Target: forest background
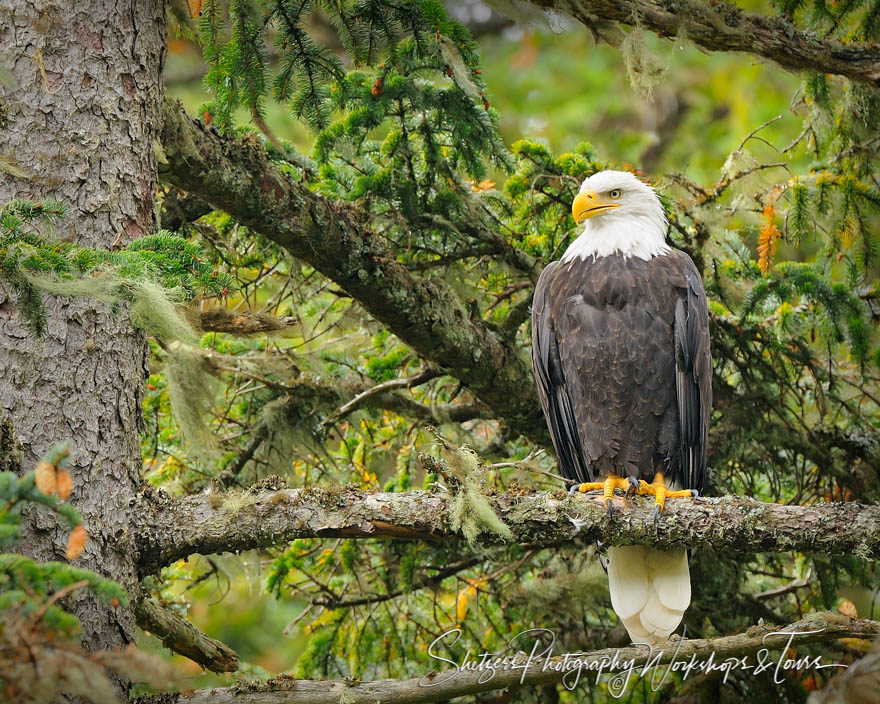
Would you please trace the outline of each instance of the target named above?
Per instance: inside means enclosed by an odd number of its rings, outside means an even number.
[[[433,667],[425,645],[448,628],[464,628],[462,649],[493,650],[527,626],[554,628],[567,651],[625,645],[593,542],[509,530],[504,500],[537,490],[561,491],[528,368],[528,312],[532,287],[543,264],[558,257],[576,233],[568,208],[582,178],[601,168],[633,169],[657,186],[671,219],[671,242],[689,252],[703,272],[711,302],[716,399],[710,444],[710,495],[743,495],[781,504],[875,503],[880,485],[878,291],[880,73],[806,60],[772,44],[765,54],[718,51],[684,27],[661,40],[644,5],[645,18],[546,15],[524,2],[501,13],[477,2],[428,3],[171,3],[164,89],[202,124],[196,131],[173,103],[163,104],[161,135],[151,149],[158,167],[157,219],[166,232],[107,250],[53,241],[68,215],[64,202],[4,206],[0,281],[16,294],[19,315],[35,340],[48,331],[43,301],[59,295],[97,298],[150,335],[140,438],[142,490],[149,497],[201,497],[226,522],[247,524],[259,492],[319,486],[318,504],[364,500],[338,489],[397,492],[424,488],[450,497],[451,540],[310,538],[183,559],[149,562],[137,594],[138,647],[171,661],[179,688],[232,687],[286,673],[302,678],[368,680],[419,676]],[[829,549],[791,552],[754,543],[713,548],[711,536],[691,535],[694,600],[685,622],[692,637],[712,638],[740,632],[759,622],[787,624],[821,611],[877,619],[876,525],[836,518],[826,528]],[[823,41],[873,48],[880,37],[880,9],[875,2],[740,2],[744,10],[807,29]],[[782,685],[743,673],[723,686],[715,676],[651,692],[644,681],[632,690],[633,701],[752,701],[803,700],[833,674],[791,674]],[[312,194],[313,239],[301,245],[259,201],[285,178]],[[217,640],[201,658],[215,673],[161,645],[165,613]],[[605,701],[608,688],[585,684],[587,695],[552,685],[487,696],[484,701]],[[81,488],[85,476],[66,470],[78,451],[75,441],[52,451],[36,483],[61,495],[59,481]],[[322,228],[334,217],[381,243],[352,252],[320,251]],[[848,663],[867,655],[868,641],[834,640],[797,650]],[[373,258],[391,257],[418,283],[375,276]],[[111,601],[126,598],[109,583],[65,572],[67,588],[81,578]],[[46,607],[50,591],[22,599],[35,609]],[[31,487],[7,485],[2,490],[32,499]],[[133,695],[154,691],[152,685],[135,683]],[[63,517],[72,528],[82,520],[68,510]],[[76,628],[58,612],[58,629]],[[852,541],[833,542],[850,526]]]

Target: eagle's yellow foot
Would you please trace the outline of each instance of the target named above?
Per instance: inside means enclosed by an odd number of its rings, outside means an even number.
[[[617,476],[610,473],[603,482],[591,482],[575,485],[577,491],[583,493],[594,490],[602,490],[606,505],[610,516],[613,516],[612,501],[613,493],[615,489],[619,489],[628,490],[629,484],[628,480]]]
[[[653,495],[655,498],[655,503],[653,511],[654,524],[656,525],[658,518],[664,507],[667,498],[692,498],[698,496],[699,492],[691,489],[681,490],[669,490],[665,484],[665,480],[663,474],[659,472],[655,474],[653,482],[649,484],[643,480],[640,481],[639,488],[636,493],[640,495]]]

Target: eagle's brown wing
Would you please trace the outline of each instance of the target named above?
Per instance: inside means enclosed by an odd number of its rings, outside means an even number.
[[[552,325],[552,320],[546,305],[547,282],[552,278],[552,271],[560,265],[554,261],[544,269],[537,283],[532,305],[531,318],[532,342],[532,361],[540,399],[557,456],[560,471],[565,478],[581,482],[593,481],[592,473],[586,463],[582,449],[571,397],[565,380],[556,337]]]
[[[705,486],[708,427],[712,400],[712,371],[709,344],[708,313],[707,297],[699,274],[690,257],[680,252],[672,252],[685,273],[687,287],[676,303],[674,332],[676,369],[676,382],[680,435],[680,458],[681,481],[685,487],[703,491]]]

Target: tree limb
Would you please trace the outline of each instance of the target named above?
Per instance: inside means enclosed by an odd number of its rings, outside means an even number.
[[[609,21],[648,29],[662,37],[674,37],[681,34],[707,51],[740,51],[766,58],[789,70],[796,71],[804,70],[840,75],[858,82],[880,86],[880,45],[845,43],[829,39],[821,39],[815,34],[799,29],[781,16],[772,17],[745,11],[727,2],[704,2],[700,0],[530,0],[534,5],[567,13],[596,32],[597,24]],[[609,38],[606,32],[599,32],[600,38]]]
[[[640,496],[634,503],[615,496],[615,516],[610,519],[600,494],[568,495],[558,492],[507,492],[488,497],[499,517],[508,525],[519,543],[551,543],[578,539],[614,545],[641,544],[663,548],[710,545],[717,550],[741,552],[784,551],[856,554],[872,560],[880,549],[880,506],[843,503],[797,506],[766,503],[742,496],[669,501],[655,528],[652,516],[653,503]],[[144,574],[194,553],[207,554],[272,546],[300,538],[323,537],[420,539],[433,540],[463,537],[453,528],[450,513],[451,496],[445,492],[418,491],[393,493],[311,487],[303,489],[200,495],[174,499],[162,496],[143,505],[137,535],[140,569]],[[497,535],[484,534],[485,544],[502,542]]]
[[[212,208],[209,204],[196,196],[179,193],[176,189],[169,189],[163,198],[160,216],[161,228],[174,231],[180,230],[190,223],[211,212]]]
[[[548,441],[546,426],[534,398],[531,372],[524,356],[483,321],[471,317],[466,306],[442,280],[416,277],[391,253],[370,226],[369,214],[356,204],[331,201],[310,191],[303,183],[295,181],[268,160],[264,147],[251,136],[236,140],[225,137],[186,116],[178,104],[166,100],[163,110],[161,178],[225,211],[244,224],[285,248],[290,254],[310,264],[353,296],[365,309],[423,357],[447,371],[475,392],[496,414],[510,424],[515,431],[543,443]]]
[[[238,669],[239,660],[235,651],[227,645],[204,634],[189,622],[155,603],[150,597],[144,595],[135,602],[135,614],[138,626],[159,638],[166,647],[173,651],[191,659],[206,668],[214,672],[232,672]]]
[[[523,657],[519,668],[496,669],[492,677],[480,670],[447,670],[406,680],[382,680],[363,682],[352,680],[298,680],[285,675],[254,686],[203,690],[181,695],[177,701],[192,704],[293,704],[336,704],[342,700],[347,704],[426,704],[509,687],[560,683],[567,671],[563,669],[563,656],[551,657],[537,657],[527,665]],[[683,663],[691,659],[704,660],[712,654],[717,667],[726,659],[753,656],[764,648],[773,651],[784,650],[789,643],[794,647],[846,637],[873,638],[880,634],[880,624],[874,621],[850,618],[835,613],[817,613],[784,628],[764,624],[752,627],[746,633],[712,639],[691,639],[667,643],[665,647],[648,654],[646,648],[613,648],[582,654],[580,677],[594,679],[596,670],[601,663],[619,662],[633,660],[633,673],[629,687],[633,687],[649,657],[657,669],[645,672],[649,682],[653,671],[658,684],[665,671],[661,666],[671,662]],[[516,643],[501,655],[513,655],[516,650],[531,651],[532,642]],[[162,700],[145,697],[138,701],[143,704]],[[576,673],[569,671],[565,681],[572,682]],[[747,663],[754,667],[760,657],[752,657]],[[771,671],[777,660],[770,658]]]
[[[237,335],[248,335],[280,331],[295,324],[296,320],[292,317],[279,318],[268,314],[245,311],[231,311],[221,308],[212,308],[212,309],[188,312],[188,315],[199,329],[205,332],[218,332],[231,333]]]

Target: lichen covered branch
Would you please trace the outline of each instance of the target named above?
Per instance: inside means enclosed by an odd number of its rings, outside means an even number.
[[[216,672],[232,672],[238,669],[239,659],[235,651],[227,645],[204,634],[189,622],[155,603],[150,597],[144,595],[135,603],[135,614],[138,626],[159,638],[166,647],[173,651],[191,659],[209,670]]]
[[[562,656],[548,657],[549,653],[526,664],[524,657],[518,667],[496,670],[490,678],[485,670],[470,669],[440,671],[406,680],[382,680],[362,682],[355,680],[299,680],[286,676],[251,686],[206,690],[181,695],[177,701],[189,704],[257,704],[336,704],[343,701],[347,704],[402,703],[415,704],[446,701],[452,698],[512,687],[576,682],[573,670],[567,669]],[[632,660],[633,673],[629,685],[630,691],[642,673],[650,680],[652,671],[644,668],[649,659],[659,682],[666,665],[672,661],[684,663],[692,659],[706,659],[712,654],[714,662],[719,664],[730,658],[739,659],[753,655],[764,648],[777,653],[789,646],[795,646],[844,638],[875,638],[880,632],[880,624],[874,621],[855,619],[832,613],[818,613],[788,626],[758,625],[741,634],[712,639],[692,639],[669,643],[649,654],[646,648],[607,649],[581,655],[579,661],[581,679],[594,678],[598,665],[605,663],[605,673],[610,662],[622,663]],[[512,655],[524,645],[518,644],[502,655]],[[143,698],[139,704],[150,704],[151,698]],[[775,656],[770,656],[772,668],[776,661]]]
[[[546,9],[559,10],[573,16],[596,33],[598,37],[614,41],[602,24],[611,22],[637,26],[652,31],[662,37],[682,36],[709,51],[736,51],[749,53],[772,61],[791,71],[809,71],[840,75],[859,82],[880,86],[880,46],[873,44],[843,43],[801,30],[782,16],[774,17],[747,12],[727,2],[704,2],[700,0],[530,0],[533,4]]]
[[[464,302],[440,279],[417,277],[402,264],[370,226],[370,215],[355,203],[334,202],[314,193],[269,161],[264,147],[253,138],[229,139],[187,117],[178,104],[169,101],[164,104],[161,140],[163,153],[159,167],[160,178],[210,203],[277,244],[297,258],[310,264],[352,296],[374,317],[426,359],[461,381],[517,432],[542,442],[547,440],[546,426],[535,402],[528,365],[520,351],[479,318],[473,318]]]
[[[487,497],[491,506],[518,542],[544,544],[577,539],[587,541],[601,540],[605,544],[640,544],[664,547],[712,545],[715,549],[741,552],[788,551],[855,554],[873,560],[880,549],[880,506],[838,503],[797,506],[766,503],[742,496],[669,501],[655,527],[651,502],[643,498],[625,502],[622,496],[614,497],[615,513],[610,519],[600,496],[542,492],[527,493],[509,492]],[[417,491],[396,493],[370,492],[350,488],[333,490],[316,488],[267,490],[192,496],[179,499],[162,498],[144,501],[137,533],[141,572],[147,573],[193,553],[207,554],[271,546],[299,538],[320,537],[381,538],[438,540],[458,537],[452,509],[455,499],[446,492]],[[487,531],[479,538],[487,544],[502,542],[501,536]]]

